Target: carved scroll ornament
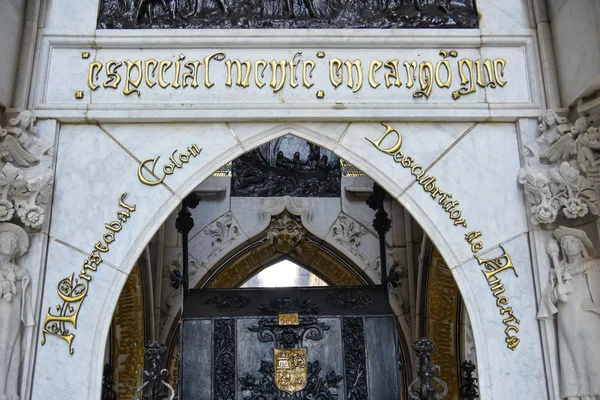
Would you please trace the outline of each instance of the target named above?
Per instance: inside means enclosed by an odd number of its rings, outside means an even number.
[[[519,175],[519,181],[524,187],[527,200],[531,205],[532,220],[534,224],[552,224],[560,214],[569,219],[584,217],[589,214],[597,216],[600,212],[600,204],[598,200],[597,187],[600,180],[600,125],[598,116],[581,117],[574,122],[559,116],[553,110],[548,110],[542,115],[539,127],[541,135],[537,140],[526,147],[525,152],[530,158],[530,166],[523,168]]]

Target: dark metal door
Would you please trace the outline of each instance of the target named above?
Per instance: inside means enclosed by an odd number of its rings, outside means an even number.
[[[219,400],[279,400],[283,399],[358,400],[395,400],[400,398],[397,340],[394,316],[383,288],[378,286],[336,287],[267,289],[201,290],[191,291],[185,305],[182,328],[180,394],[182,400],[208,399]],[[279,354],[276,360],[275,349],[280,349]]]

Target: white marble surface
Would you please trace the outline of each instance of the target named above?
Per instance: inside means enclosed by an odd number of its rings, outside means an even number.
[[[529,9],[527,0],[505,0],[501,2],[493,0],[478,0],[476,3],[478,12],[480,16],[480,25],[479,27],[483,34],[500,34],[512,31],[517,31],[530,28]]]
[[[44,103],[52,103],[71,102],[79,105],[88,103],[92,101],[92,91],[87,84],[88,78],[88,64],[94,60],[96,51],[86,46],[80,49],[52,49],[50,53],[52,55],[49,61],[48,72],[56,78],[50,81],[43,91],[42,98]],[[92,54],[89,59],[82,59],[82,52],[88,51]],[[75,92],[82,91],[84,96],[81,100],[75,99]]]
[[[528,235],[522,235],[504,244],[504,248],[509,255],[518,272],[518,278],[508,270],[497,274],[507,290],[504,294],[510,298],[509,303],[516,317],[520,320],[518,337],[522,340],[514,352],[506,347],[503,319],[496,304],[496,300],[482,272],[483,267],[474,259],[453,270],[453,275],[459,286],[471,320],[476,344],[481,399],[522,399],[525,391],[527,400],[548,399],[544,369],[540,367],[544,362],[541,350],[541,342],[536,314],[537,310],[529,249]],[[502,255],[502,250],[495,248],[480,256],[484,258]]]
[[[504,87],[498,86],[494,88],[490,86],[485,87],[486,99],[491,105],[500,104],[505,107],[507,103],[519,103],[523,104],[532,103],[538,103],[541,101],[537,97],[539,93],[539,83],[541,80],[536,73],[530,73],[530,64],[536,62],[532,59],[528,64],[527,53],[527,49],[525,46],[520,48],[510,47],[481,47],[482,60],[493,60],[500,58],[506,60],[506,67],[504,70],[504,75],[499,78],[506,83]],[[482,66],[485,76],[487,81],[487,70]]]
[[[93,34],[96,28],[97,11],[100,5],[100,0],[48,0],[46,8],[45,19],[42,26],[48,29],[63,31],[68,31],[79,34]]]
[[[78,320],[77,329],[69,328],[76,336],[73,342],[74,355],[69,355],[67,342],[55,336],[47,335],[45,346],[40,346],[41,336],[37,340],[37,356],[34,374],[34,386],[31,398],[37,400],[52,398],[84,399],[93,397],[90,393],[99,394],[103,360],[98,354],[103,354],[106,338],[112,317],[113,310],[127,276],[106,264],[101,264],[90,283],[88,294],[82,305]],[[46,282],[42,310],[42,322],[49,308],[55,312],[55,305],[63,304],[56,291],[56,286],[62,279],[79,270],[86,254],[51,239],[48,249],[48,257],[46,267]]]
[[[490,27],[483,30],[406,30],[392,37],[376,30],[306,30],[301,33],[281,31],[276,37],[269,37],[269,30],[243,31],[214,30],[210,35],[193,30],[164,30],[159,34],[144,29],[133,32],[117,30],[98,30],[95,36],[47,28],[42,35],[41,60],[35,74],[37,78],[33,101],[40,109],[41,115],[52,117],[60,116],[63,121],[79,122],[87,118],[100,121],[152,122],[191,121],[296,121],[308,118],[318,121],[354,121],[401,118],[416,121],[432,118],[432,109],[437,120],[513,120],[517,117],[534,115],[541,105],[537,96],[532,103],[518,103],[521,80],[527,85],[537,82],[531,77],[535,57],[535,30],[523,28],[528,11],[524,0],[514,0],[509,7],[503,7],[507,21],[514,23],[508,31]],[[91,93],[86,88],[89,61],[162,59],[177,60],[181,51],[188,59],[200,59],[219,51],[224,51],[229,59],[255,59],[263,54],[266,60],[290,59],[297,51],[302,51],[305,58],[314,57],[318,65],[313,76],[314,86],[309,89],[302,86],[293,89],[287,86],[275,94],[269,85],[260,89],[253,83],[247,88],[225,86],[226,68],[223,61],[212,61],[211,80],[215,85],[209,89],[202,85],[197,88],[147,88],[143,82],[140,87],[141,94],[123,95],[125,65],[119,68],[122,78],[118,90],[101,88]],[[417,85],[408,90],[405,76],[402,87],[371,87],[367,81],[369,65],[372,59],[400,59],[401,69],[403,60],[430,61],[434,66],[441,60],[440,49],[456,49],[459,58],[449,58],[453,73],[452,89],[434,87],[428,99],[413,97]],[[479,87],[476,93],[453,100],[451,92],[459,88],[458,59],[464,57],[474,60],[481,56],[480,48],[487,47],[518,49],[526,46],[528,54],[515,52],[515,65],[525,64],[530,72],[527,80],[518,70],[506,69],[506,79],[514,84],[497,90],[508,92],[502,96],[486,98],[486,90]],[[329,80],[329,57],[344,60],[362,60],[364,82],[361,90],[356,94],[345,84],[335,88]],[[498,7],[488,0],[483,11],[494,16]],[[74,99],[74,90],[86,91],[84,100]],[[315,58],[316,51],[326,49],[325,59]],[[93,53],[89,60],[80,59],[83,50]],[[325,99],[316,99],[317,90],[325,90]],[[381,84],[385,70],[379,70],[377,79]],[[167,73],[167,80],[172,82],[173,67]],[[66,81],[65,70],[71,71],[72,79]],[[101,72],[100,84],[106,80]],[[248,42],[244,48],[238,44]]]
[[[234,227],[240,227],[235,216],[231,219],[231,229],[226,231],[226,236],[223,237],[223,242],[219,243],[215,243],[212,239],[211,230],[218,230],[219,228],[217,224],[227,222],[231,214],[226,214],[216,219],[215,221],[207,226],[195,236],[189,240],[189,249],[190,255],[196,258],[206,270],[210,270],[222,257],[249,239],[241,229],[234,231]],[[203,276],[199,273],[190,284],[192,286],[196,285]]]
[[[196,188],[212,188],[216,187],[223,188],[224,191],[212,193],[209,194],[201,191],[196,193],[200,196],[201,201],[197,208],[190,210],[194,221],[194,226],[188,235],[191,238],[198,234],[198,233],[217,218],[230,210],[231,206],[231,177],[217,177],[211,176],[205,180]]]
[[[0,75],[0,102],[7,106],[12,106],[13,93],[19,59],[20,45],[26,2],[25,0],[3,0],[0,15],[0,55],[0,71],[3,71]]]
[[[377,141],[387,129],[383,125],[376,123],[353,123],[335,149],[336,154],[345,159],[373,178],[381,185],[385,187],[387,192],[395,198],[404,191],[413,179],[412,175],[394,161],[392,156],[379,151],[367,138]],[[437,158],[473,124],[469,123],[430,123],[426,124],[385,121],[402,134],[402,150],[405,154],[413,156],[422,166],[427,166]],[[388,148],[396,144],[396,135],[392,133],[382,143],[382,147]]]
[[[569,106],[581,96],[600,87],[600,41],[599,30],[600,22],[597,18],[597,10],[600,6],[595,0],[569,0],[560,7],[556,7],[557,12],[552,21],[552,29],[562,102],[564,107]]]
[[[517,176],[519,168],[519,151],[514,124],[479,124],[449,151],[428,171],[428,175],[435,176],[439,187],[459,202],[458,208],[467,222],[467,228],[454,225],[447,212],[419,184],[414,184],[399,200],[415,218],[438,247],[450,265],[457,265],[472,257],[469,244],[464,240],[464,235],[472,231],[482,231],[483,237],[484,249],[492,247],[528,230],[522,191],[518,188]],[[403,173],[410,176],[409,171],[403,170]]]
[[[64,125],[60,131],[56,177],[50,234],[51,236],[87,253],[93,250],[94,243],[102,239],[107,230],[103,225],[117,219],[117,212],[122,209],[119,204],[122,193],[128,193],[125,203],[136,206],[136,210],[123,225],[122,231],[117,233],[115,241],[110,244],[109,251],[103,254],[103,260],[123,270],[129,271],[146,242],[141,236],[146,235],[149,239],[154,232],[148,232],[148,226],[157,226],[159,221],[167,217],[169,208],[181,201],[162,185],[152,187],[142,184],[137,177],[138,162],[101,130],[98,126]],[[126,260],[126,255],[132,258]],[[128,252],[133,248],[133,253]]]
[[[235,135],[238,137],[244,149],[248,151],[284,134],[291,134],[305,139],[309,141],[330,147],[334,146],[342,136],[348,127],[349,123],[309,123],[303,122],[293,123],[282,124],[274,123],[231,123],[230,126]]]
[[[196,157],[189,157],[189,162],[180,168],[175,168],[174,174],[166,176],[163,183],[181,198],[198,185],[189,182],[203,181],[223,165],[242,154],[242,151],[237,142],[225,124],[217,123],[209,124],[126,124],[116,125],[112,124],[100,125],[140,162],[160,156],[156,166],[156,176],[163,177],[163,167],[166,163],[173,164],[169,159],[174,150],[178,150],[175,158],[194,143],[203,151]]]

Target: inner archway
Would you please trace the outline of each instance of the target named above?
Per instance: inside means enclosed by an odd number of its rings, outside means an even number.
[[[197,219],[198,229],[193,232],[191,241],[193,245],[191,251],[196,257],[191,260],[193,275],[190,280],[196,288],[237,288],[284,258],[321,277],[327,284],[339,286],[371,285],[379,283],[378,242],[370,224],[374,213],[364,204],[368,194],[372,189],[373,181],[356,168],[346,162],[344,182],[338,190],[342,205],[331,222],[331,226],[317,234],[318,230],[314,220],[325,217],[318,208],[319,198],[314,201],[287,196],[273,196],[256,200],[242,196],[243,213],[233,204],[237,202],[228,197],[230,174],[236,170],[229,165],[221,168],[195,190],[209,203],[192,212]],[[416,318],[411,322],[410,299],[394,287],[391,301],[398,312],[398,328],[402,352],[403,376],[403,391],[411,380],[413,360],[410,344],[417,333],[445,340],[444,334],[450,334],[454,338],[449,345],[439,348],[437,352],[445,367],[444,376],[449,383],[453,395],[457,394],[460,339],[464,335],[461,324],[455,318],[460,312],[459,292],[448,268],[437,252],[433,263],[449,280],[440,293],[440,286],[427,280],[428,263],[420,264],[411,273],[422,269],[424,278],[412,277],[413,282],[421,281],[424,286],[412,288],[416,298],[425,298],[415,315],[423,315],[424,326],[415,328],[410,325],[418,324]],[[406,292],[411,280],[406,265],[409,252],[419,254],[432,249],[420,227],[410,219],[406,221],[405,210],[394,200],[388,199],[386,205],[393,223],[401,225],[401,229],[395,228],[388,239],[390,270],[395,273],[397,282]],[[172,377],[177,376],[179,320],[180,300],[176,291],[167,296],[171,307],[164,322],[161,316],[161,339],[169,343],[168,366]],[[429,303],[437,303],[449,284],[455,288],[455,298],[443,313]],[[263,222],[253,227],[241,220],[240,214],[252,220],[252,209],[257,207]],[[416,241],[396,238],[407,227],[417,234]],[[155,238],[148,253],[158,253],[157,245],[170,240]],[[222,215],[206,216],[207,210],[218,209]],[[230,208],[222,209],[218,207],[219,203],[231,203]],[[206,251],[194,249],[205,247],[202,243],[211,243]],[[236,241],[241,235],[251,239],[242,242]],[[173,249],[180,249],[181,244],[177,243]],[[279,158],[278,162],[282,164],[287,160]],[[432,316],[436,319],[432,327]],[[173,222],[174,214],[169,220]]]

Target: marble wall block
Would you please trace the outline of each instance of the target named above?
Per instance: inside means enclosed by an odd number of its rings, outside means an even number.
[[[467,135],[463,137],[427,171],[426,176],[436,177],[435,184],[444,192],[452,195],[451,200],[458,202],[451,212],[446,212],[440,203],[442,196],[438,194],[435,199],[418,184],[413,184],[399,200],[415,218],[442,253],[450,265],[459,265],[472,257],[470,245],[465,239],[465,235],[473,231],[482,233],[483,249],[487,249],[528,231],[523,195],[516,179],[519,168],[519,151],[514,124],[477,124]],[[465,219],[467,226],[454,225],[455,220],[450,218],[454,210],[460,210],[460,218]],[[409,170],[404,169],[399,172],[414,179]],[[406,154],[411,154],[407,148]]]
[[[41,346],[42,336],[37,336],[39,340],[35,343],[37,350],[37,357],[35,366],[32,399],[38,400],[50,398],[86,399],[99,397],[103,363],[103,358],[96,355],[103,354],[114,305],[128,276],[105,262],[94,275],[79,315],[77,329],[72,329],[72,333],[76,334],[73,344],[74,354],[70,356],[68,343],[61,338],[46,334],[45,345]],[[42,311],[54,310],[56,305],[62,304],[57,293],[57,283],[81,268],[82,260],[87,256],[83,251],[51,239],[48,249],[48,255],[46,267],[46,287],[43,298]],[[46,315],[43,311],[42,318]]]
[[[568,107],[583,95],[589,95],[600,88],[600,21],[598,17],[598,10],[600,6],[596,0],[567,0],[562,2],[552,0],[550,10],[552,18],[551,24],[558,72],[558,77],[563,107]]]
[[[486,268],[474,258],[464,264],[453,269],[453,275],[460,289],[471,320],[477,351],[477,357],[481,398],[502,399],[513,399],[522,398],[523,392],[527,391],[527,399],[548,399],[545,376],[545,370],[541,367],[544,362],[537,318],[537,311],[528,240],[527,235],[521,235],[503,244],[504,250],[508,253],[517,273],[518,277],[510,270],[502,271],[496,275],[504,286],[505,292],[498,295],[508,297],[509,301],[503,308],[511,307],[515,317],[520,321],[517,325],[514,321],[506,322],[517,326],[519,332],[509,331],[521,340],[514,350],[507,348],[504,319],[510,317],[508,312],[502,314],[486,278],[482,271]],[[476,255],[484,259],[502,256],[504,251],[497,247]]]
[[[2,10],[0,13],[0,81],[0,103],[2,103],[7,107],[11,107],[12,103],[15,79],[16,79],[19,60],[23,22],[25,14],[26,0],[6,0],[2,2]]]

